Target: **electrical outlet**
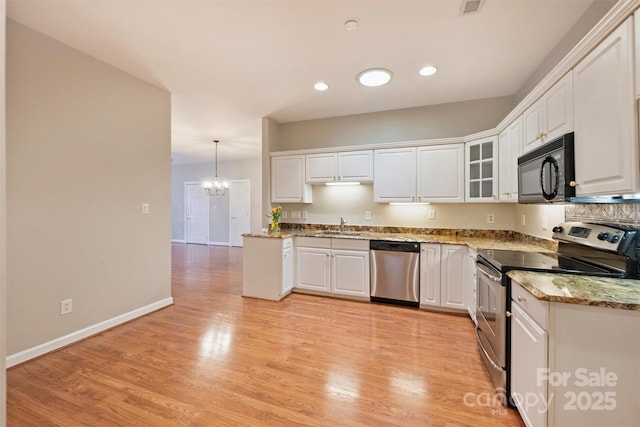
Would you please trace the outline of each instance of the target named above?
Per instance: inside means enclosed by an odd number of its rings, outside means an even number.
[[[64,315],[68,314],[72,312],[72,299],[65,299],[60,302],[60,315]]]
[[[546,216],[542,216],[542,228],[543,230],[547,230],[548,228],[548,217]]]
[[[526,218],[525,214],[522,214],[521,217],[521,225],[524,226],[526,225]]]
[[[488,213],[487,216],[487,223],[494,223],[495,219],[494,214],[492,213]]]
[[[365,211],[364,215],[364,219],[367,220],[372,220],[372,218],[371,211]]]
[[[436,218],[436,211],[434,209],[430,209],[428,212],[428,219],[433,220],[437,219]]]
[[[287,219],[288,215],[288,212],[285,210],[283,210],[281,214],[282,219]]]
[[[308,211],[303,211],[302,214],[302,218],[304,219],[308,219]]]
[[[144,214],[149,214],[149,204],[147,203],[142,203],[141,208],[141,213]]]

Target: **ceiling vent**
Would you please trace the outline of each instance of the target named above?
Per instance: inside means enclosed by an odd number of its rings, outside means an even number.
[[[462,0],[461,11],[460,15],[466,15],[476,13],[480,11],[481,7],[484,2],[484,0]]]

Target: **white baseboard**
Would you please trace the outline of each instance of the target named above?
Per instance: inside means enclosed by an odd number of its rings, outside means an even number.
[[[210,241],[208,244],[208,245],[213,246],[230,246],[230,242],[216,242]]]
[[[169,297],[164,299],[96,324],[36,346],[8,356],[6,358],[6,367],[8,368],[66,346],[119,325],[157,310],[173,304],[173,298]]]
[[[174,243],[185,243],[187,242],[183,239],[172,239],[171,242]]]

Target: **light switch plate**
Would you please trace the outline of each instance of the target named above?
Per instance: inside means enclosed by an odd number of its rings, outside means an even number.
[[[371,220],[372,218],[371,211],[365,211],[364,215],[364,219],[367,220]]]
[[[147,203],[142,203],[141,208],[141,213],[144,214],[149,214],[149,204]]]
[[[430,209],[428,212],[428,219],[433,220],[437,219],[436,218],[436,211],[434,209]]]

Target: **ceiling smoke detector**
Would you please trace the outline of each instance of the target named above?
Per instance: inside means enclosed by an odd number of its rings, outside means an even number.
[[[346,31],[351,32],[355,31],[358,29],[359,25],[358,21],[351,19],[352,20],[348,20],[344,23],[344,27]]]
[[[460,15],[464,15],[471,14],[479,12],[484,2],[484,0],[462,0],[461,10]]]

